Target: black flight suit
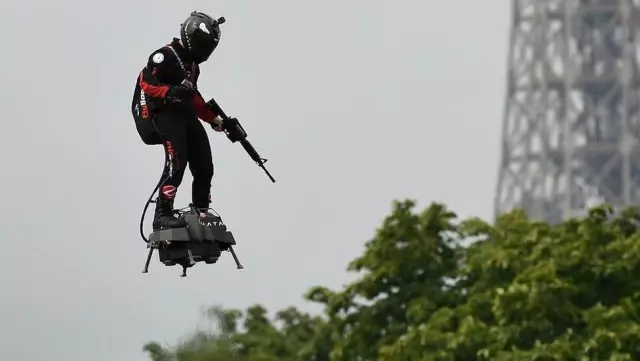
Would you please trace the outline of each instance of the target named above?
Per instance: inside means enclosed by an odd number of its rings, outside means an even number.
[[[141,117],[136,118],[136,125],[141,136],[146,144],[163,144],[168,160],[163,173],[164,182],[160,188],[159,201],[172,205],[178,188],[182,181],[187,164],[193,177],[192,190],[192,201],[197,208],[208,208],[211,201],[210,191],[214,170],[209,140],[206,132],[199,118],[210,124],[217,115],[206,104],[202,96],[197,90],[197,82],[200,72],[198,64],[190,60],[187,52],[175,37],[170,44],[155,51],[149,57],[147,65],[140,73],[134,96],[134,107],[142,105],[138,112]],[[187,92],[184,85],[191,87],[193,91]],[[135,94],[141,94],[136,99]],[[140,101],[141,96],[145,97]]]

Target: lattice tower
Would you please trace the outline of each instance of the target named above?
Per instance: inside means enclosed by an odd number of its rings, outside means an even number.
[[[640,80],[638,44],[640,40],[640,0],[513,0],[506,97],[501,142],[501,159],[494,207],[496,215],[517,208],[524,208],[532,218],[554,222],[581,215],[594,199],[619,207],[640,204],[640,150],[638,141],[640,133]]]

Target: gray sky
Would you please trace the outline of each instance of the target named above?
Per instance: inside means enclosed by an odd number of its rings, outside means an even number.
[[[240,308],[259,301],[271,309],[301,303],[301,294],[315,283],[337,287],[350,279],[344,270],[348,261],[358,255],[396,198],[415,197],[422,207],[432,201],[444,201],[462,216],[491,217],[497,167],[508,39],[509,7],[508,1],[356,1],[332,0],[316,1],[151,1],[7,0],[0,9],[0,28],[5,35],[2,64],[2,140],[0,144],[4,167],[0,197],[6,206],[2,216],[3,260],[0,266],[0,359],[16,361],[51,360],[80,361],[147,360],[140,347],[148,340],[173,342],[197,324],[199,307],[214,304]],[[196,265],[183,280],[178,267],[164,267],[155,259],[147,276],[140,273],[147,252],[138,234],[138,220],[145,201],[158,179],[163,161],[162,148],[145,146],[139,141],[129,110],[135,78],[150,52],[177,36],[180,22],[194,9],[226,17],[221,45],[203,67],[199,85],[205,97],[215,96],[228,114],[239,117],[278,182],[273,185],[237,144],[230,144],[222,134],[210,132],[216,170],[213,191],[214,205],[238,239],[237,251],[247,269],[238,272],[228,254],[215,266]],[[178,205],[186,205],[190,197],[191,177],[188,173],[178,195]]]

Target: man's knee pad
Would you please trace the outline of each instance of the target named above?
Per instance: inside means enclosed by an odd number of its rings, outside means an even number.
[[[173,185],[170,185],[166,184],[161,187],[160,192],[161,199],[171,200],[175,199],[175,198],[177,191],[177,187]]]

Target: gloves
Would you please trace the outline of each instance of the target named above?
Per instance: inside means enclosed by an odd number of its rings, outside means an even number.
[[[223,130],[224,126],[222,118],[220,116],[216,116],[212,121],[210,124],[212,128],[213,129],[218,132],[224,131]]]
[[[180,85],[177,86],[172,86],[167,93],[166,96],[170,98],[173,98],[181,100],[186,100],[194,96],[194,90],[188,87]]]

